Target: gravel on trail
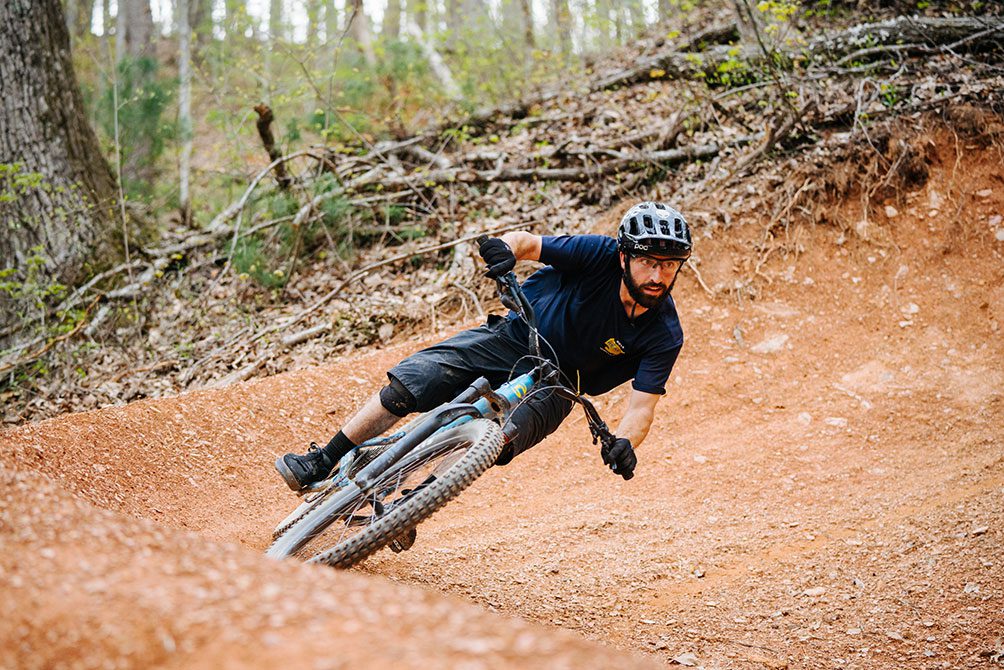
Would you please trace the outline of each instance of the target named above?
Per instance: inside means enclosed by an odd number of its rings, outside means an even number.
[[[348,573],[262,557],[273,527],[295,503],[271,468],[276,455],[326,438],[382,382],[384,370],[423,342],[414,341],[249,383],[61,417],[0,432],[0,667],[376,667],[654,667],[661,664],[714,668],[999,668],[1004,628],[1004,250],[990,222],[1004,210],[1000,160],[992,148],[957,157],[951,138],[941,140],[929,183],[869,229],[869,239],[825,225],[797,230],[799,254],[763,265],[773,279],[755,300],[731,291],[757,231],[710,229],[700,242],[703,280],[719,293],[713,299],[686,273],[675,290],[688,339],[649,438],[640,449],[637,476],[627,483],[605,471],[578,412],[547,441],[505,468],[493,468],[457,500],[419,527],[416,547],[402,554],[382,552]],[[599,400],[601,412],[615,424],[628,392],[622,388]],[[952,218],[931,215],[932,190],[955,212]]]

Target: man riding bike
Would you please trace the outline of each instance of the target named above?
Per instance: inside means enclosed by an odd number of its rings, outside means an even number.
[[[518,260],[540,261],[546,265],[528,278],[522,287],[537,317],[539,333],[550,344],[552,359],[580,393],[600,395],[629,380],[633,380],[628,407],[615,433],[619,437],[600,450],[603,461],[616,473],[629,480],[637,462],[634,447],[640,445],[649,431],[656,407],[684,340],[671,291],[682,265],[691,256],[692,242],[688,224],[679,212],[663,203],[643,202],[631,208],[620,222],[617,240],[601,235],[539,236],[524,232],[510,232],[483,242],[478,251],[489,267],[486,276],[495,279],[512,270]],[[511,313],[507,318],[490,315],[485,325],[463,332],[410,356],[387,372],[389,383],[373,396],[323,448],[313,444],[305,455],[285,454],[274,465],[294,492],[326,478],[339,460],[357,445],[383,433],[412,411],[426,412],[451,399],[478,377],[485,376],[494,388],[538,363],[528,357],[528,325]],[[572,402],[544,389],[531,394],[514,410],[503,430],[511,438],[494,464],[504,465],[555,431],[571,410]]]

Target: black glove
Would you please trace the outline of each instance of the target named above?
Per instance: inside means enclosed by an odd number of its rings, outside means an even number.
[[[632,478],[634,474],[634,469],[637,463],[637,458],[633,448],[629,440],[625,438],[615,438],[609,445],[604,443],[601,449],[601,455],[604,463],[610,467],[612,471],[622,476],[624,480],[628,480]]]
[[[516,258],[512,250],[507,243],[498,238],[488,238],[479,247],[479,253],[489,267],[485,276],[492,279],[497,279],[513,269],[516,263]]]

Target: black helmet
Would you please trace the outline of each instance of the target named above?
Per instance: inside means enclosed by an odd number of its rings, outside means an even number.
[[[621,220],[618,231],[618,245],[620,250],[631,255],[649,255],[677,259],[685,261],[690,257],[692,249],[692,240],[688,224],[680,212],[662,203],[652,202],[643,202],[632,207]]]

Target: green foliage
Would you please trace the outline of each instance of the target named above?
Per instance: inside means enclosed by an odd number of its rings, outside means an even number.
[[[24,171],[24,163],[0,163],[0,204],[12,203],[30,190],[39,189],[49,190],[41,173]]]
[[[65,285],[52,280],[46,270],[49,260],[44,254],[43,247],[39,245],[30,249],[30,254],[19,267],[0,269],[0,292],[8,296],[23,321],[38,322],[43,329],[48,327],[46,316],[51,306],[65,297],[68,289]],[[59,313],[59,320],[54,327],[58,329],[65,326],[67,317],[80,316],[75,313]]]
[[[117,113],[118,137],[123,166],[123,189],[128,196],[147,198],[153,193],[152,177],[158,159],[164,151],[166,142],[177,135],[175,121],[165,118],[165,112],[172,99],[172,92],[176,85],[173,79],[160,76],[157,62],[149,57],[136,58],[124,58],[117,68],[117,82],[110,82],[97,104],[96,113],[100,126],[109,140],[114,141]],[[117,110],[115,104],[117,96],[118,102]]]
[[[286,278],[283,270],[279,268],[272,269],[272,263],[265,251],[265,244],[259,237],[248,236],[240,239],[236,246],[232,260],[233,267],[242,279],[251,278],[266,288],[274,288],[283,286]]]
[[[712,75],[708,79],[709,83],[717,83],[727,88],[739,86],[756,80],[756,74],[745,59],[739,58],[740,50],[737,46],[728,51],[728,58],[719,64]]]
[[[79,188],[74,184],[64,185],[51,183],[43,174],[26,170],[23,163],[0,163],[0,217],[8,229],[16,229],[23,226],[38,227],[41,223],[36,219],[42,215],[28,215],[25,209],[21,208],[18,201],[32,193],[37,200],[50,201],[55,200],[54,196],[64,196],[68,194],[82,195],[75,193]],[[74,225],[73,216],[87,214],[91,206],[85,199],[70,198],[77,201],[72,212],[60,207],[55,207],[45,214],[49,219],[48,224],[55,223],[65,227]]]
[[[894,84],[888,83],[882,83],[880,86],[880,97],[883,105],[888,108],[893,108],[901,101],[900,92],[898,88]]]

